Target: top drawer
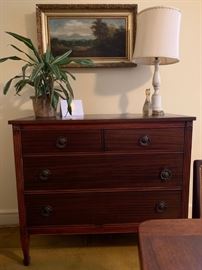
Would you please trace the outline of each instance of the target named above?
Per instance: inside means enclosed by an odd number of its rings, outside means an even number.
[[[86,152],[101,151],[102,147],[101,133],[100,130],[61,130],[63,131],[57,130],[38,130],[28,131],[24,130],[22,133],[22,148],[23,154],[36,153],[49,153],[82,152]]]
[[[172,129],[166,128],[164,129],[137,129],[115,130],[111,129],[105,130],[105,147],[106,151],[138,151],[146,150],[144,151],[151,150],[160,151],[179,152],[183,152],[184,138],[184,128],[178,128]]]

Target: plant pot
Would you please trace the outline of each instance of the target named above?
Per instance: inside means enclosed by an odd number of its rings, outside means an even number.
[[[32,96],[34,97],[29,97],[32,99],[33,107],[36,119],[37,118],[55,118],[56,116],[56,111],[51,105],[50,98],[47,96],[36,97]]]

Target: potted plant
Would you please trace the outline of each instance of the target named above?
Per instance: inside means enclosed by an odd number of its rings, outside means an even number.
[[[21,91],[28,85],[34,88],[34,94],[35,95],[31,96],[33,102],[33,106],[36,117],[54,117],[56,113],[57,106],[60,98],[65,99],[67,102],[68,111],[71,115],[71,102],[74,96],[72,88],[69,81],[70,77],[75,80],[75,77],[63,66],[73,62],[82,65],[92,65],[91,61],[87,59],[74,59],[70,57],[72,51],[70,50],[63,54],[64,55],[54,57],[51,52],[49,47],[44,54],[40,54],[33,44],[31,39],[25,37],[11,32],[5,32],[10,35],[19,41],[23,43],[31,50],[32,54],[28,54],[16,46],[12,44],[11,45],[14,49],[21,53],[25,55],[26,57],[11,56],[3,58],[0,58],[0,63],[7,61],[7,60],[22,61],[25,63],[21,68],[21,74],[15,76],[8,80],[3,89],[3,93],[6,95],[12,84],[15,83],[14,86],[16,94],[20,95]]]

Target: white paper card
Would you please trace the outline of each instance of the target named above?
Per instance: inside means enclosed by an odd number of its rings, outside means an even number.
[[[71,116],[67,110],[67,104],[66,100],[61,100],[60,103],[61,114],[62,118],[72,118],[76,117],[77,119],[77,117],[82,118],[84,115],[83,109],[82,100],[72,100],[71,106],[72,108],[72,114]]]

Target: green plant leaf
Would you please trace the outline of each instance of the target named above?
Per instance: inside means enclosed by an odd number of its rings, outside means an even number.
[[[72,114],[72,107],[71,106],[72,100],[71,96],[67,101],[67,109],[70,114],[71,116]]]
[[[26,76],[26,69],[29,67],[34,66],[31,64],[25,64],[22,68],[22,73],[24,80]]]
[[[18,51],[24,54],[31,60],[35,63],[36,63],[36,60],[34,59],[29,55],[17,47],[17,46],[10,44],[10,46],[14,48]]]
[[[65,83],[65,84],[69,92],[73,99],[74,95],[73,90],[68,80],[63,82]]]
[[[67,58],[62,61],[59,61],[61,62],[56,65],[63,66],[70,64],[72,61],[69,57]]]
[[[7,82],[4,87],[3,90],[3,94],[6,95],[10,87],[13,80],[19,78],[23,77],[21,76],[15,76],[8,81]]]
[[[65,100],[66,100],[67,104],[67,108],[68,112],[72,115],[72,109],[71,105],[72,101],[72,98],[69,94],[65,88],[64,89],[62,85],[60,86],[63,88],[63,92],[65,95],[65,97],[64,97],[60,94],[58,93],[61,98]]]
[[[67,100],[71,97],[73,98],[74,96],[73,91],[70,85],[70,89],[71,88],[69,91],[68,87],[66,90],[65,88],[60,82],[59,84],[60,86],[65,95]]]
[[[67,74],[62,70],[60,70],[61,75],[61,79],[64,81],[68,80]]]
[[[67,107],[68,111],[70,114],[71,116],[72,114],[72,109],[71,105],[67,100]]]
[[[70,98],[68,91],[64,88],[62,84],[59,83],[62,90],[65,96],[65,98],[63,99],[69,100]]]
[[[24,43],[25,45],[31,49],[33,49],[33,45],[31,40],[30,39],[15,33],[11,32],[5,32],[8,34],[20,41]]]
[[[28,83],[30,86],[30,80],[28,79],[24,79],[20,80],[15,84],[16,94],[19,95],[19,93]]]
[[[56,92],[54,92],[53,97],[51,101],[52,108],[53,107],[56,111],[57,107],[59,100],[59,94]]]
[[[25,37],[15,33],[11,32],[5,32],[8,34],[20,41],[22,42],[29,48],[33,51],[39,62],[40,61],[41,61],[40,55],[39,54],[33,44],[31,40],[31,39]]]
[[[62,75],[62,79],[67,80],[68,80],[67,73],[72,79],[76,80],[75,76],[73,74],[66,70],[62,70],[60,71]]]
[[[66,97],[67,100],[69,97],[68,93],[64,86],[60,83],[58,81],[58,83],[62,90],[62,93],[63,91]],[[66,95],[66,93],[67,93],[67,94]]]
[[[83,65],[90,66],[94,66],[94,64],[92,60],[88,59],[80,59],[72,58],[72,61],[78,64]]]
[[[42,86],[41,86],[36,89],[35,90],[35,96],[38,97],[46,95],[46,89],[44,85]]]
[[[46,63],[50,63],[52,59],[51,55],[52,57],[51,52],[51,51],[49,47],[47,47],[46,52],[44,55],[45,57],[45,61]]]
[[[62,95],[60,92],[58,93],[58,89],[56,88],[54,88],[54,91],[57,92],[60,98],[64,100],[65,100],[67,99],[63,96]]]
[[[37,65],[36,66],[33,70],[31,75],[30,78],[31,81],[34,81],[37,76],[44,66],[44,63],[40,63]]]
[[[56,80],[59,79],[60,80],[62,76],[61,75],[60,70],[57,65],[55,65],[51,63],[49,66],[56,78]]]
[[[9,56],[11,57],[0,58],[0,63],[4,62],[8,60],[18,60],[16,61],[20,60],[25,61],[23,59],[16,56]]]
[[[43,75],[40,75],[36,77],[34,81],[35,94],[37,98],[39,95],[40,95],[44,88],[43,81]]]
[[[58,88],[54,88],[54,91],[63,92],[62,90]]]
[[[52,62],[52,64],[62,65],[66,64],[68,64],[66,63],[70,61],[68,57],[71,53],[73,51],[71,50],[68,51],[62,55],[55,58]]]

